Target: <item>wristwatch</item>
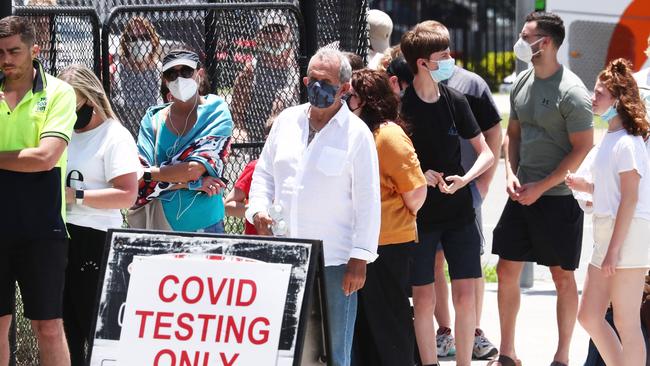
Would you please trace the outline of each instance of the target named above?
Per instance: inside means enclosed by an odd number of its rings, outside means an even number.
[[[79,205],[83,205],[84,194],[84,190],[75,190],[75,194],[76,204]]]
[[[145,183],[149,183],[152,181],[152,177],[151,170],[150,168],[146,168],[144,171],[143,176],[143,180]]]

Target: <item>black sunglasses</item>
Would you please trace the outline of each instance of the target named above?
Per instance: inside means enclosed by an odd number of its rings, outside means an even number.
[[[193,68],[184,65],[179,69],[172,68],[167,70],[163,72],[163,77],[168,81],[175,81],[178,77],[179,75],[184,78],[191,78],[193,75],[195,71]]]

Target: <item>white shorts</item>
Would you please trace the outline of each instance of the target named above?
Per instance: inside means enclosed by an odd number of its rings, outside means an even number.
[[[627,235],[619,253],[619,261],[616,268],[650,268],[649,250],[650,238],[650,221],[639,218],[633,218],[628,231]],[[594,248],[590,264],[600,269],[603,261],[606,255],[613,232],[615,219],[609,216],[593,216],[593,226]]]

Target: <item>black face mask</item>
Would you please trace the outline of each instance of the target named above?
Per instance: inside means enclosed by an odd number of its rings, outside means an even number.
[[[77,130],[85,128],[91,120],[93,115],[93,107],[89,105],[84,104],[80,109],[76,111],[77,119],[74,126],[74,129]]]

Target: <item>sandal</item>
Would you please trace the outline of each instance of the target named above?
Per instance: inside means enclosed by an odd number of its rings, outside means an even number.
[[[494,360],[492,360],[485,366],[495,365],[493,364],[497,363],[501,366],[520,366],[522,365],[521,360],[517,359],[513,360],[513,359],[507,356],[503,355],[499,355],[498,359]],[[553,365],[551,366],[555,366],[557,365]]]

